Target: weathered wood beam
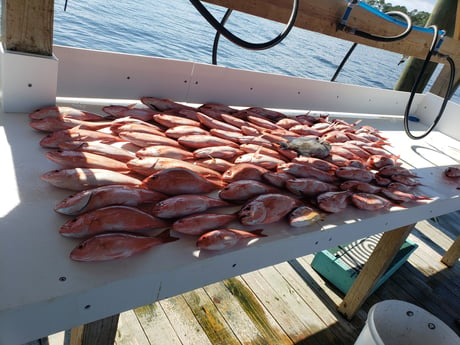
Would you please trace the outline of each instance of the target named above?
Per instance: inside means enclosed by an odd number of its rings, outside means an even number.
[[[420,30],[414,30],[404,39],[393,42],[379,42],[363,38],[352,34],[337,30],[337,25],[340,21],[346,9],[348,2],[344,0],[300,0],[299,11],[295,26],[301,28],[358,43],[406,55],[424,59],[430,46],[434,34]],[[292,0],[204,0],[207,2],[268,19],[279,22],[286,23],[290,15],[292,6]],[[404,27],[370,12],[359,6],[355,6],[346,25],[375,35],[386,36],[394,36],[403,31]],[[439,52],[451,56],[455,62],[460,64],[460,42],[447,36]],[[433,58],[435,62],[445,63],[443,59]]]
[[[48,56],[52,56],[53,30],[54,6],[54,0],[2,0],[2,39],[5,50],[29,53]]]
[[[453,38],[457,40],[460,40],[460,0],[457,0],[457,4],[456,15],[455,27],[454,31]]]
[[[374,250],[355,281],[345,296],[338,309],[348,320],[351,320],[370,294],[375,285],[387,270],[396,255],[413,228],[413,224],[384,233]]]

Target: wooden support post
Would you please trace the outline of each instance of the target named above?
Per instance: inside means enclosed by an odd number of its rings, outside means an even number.
[[[2,38],[5,50],[29,53],[48,56],[52,56],[53,31],[54,9],[54,0],[2,0]]]
[[[450,67],[446,65],[444,66],[432,87],[430,90],[430,92],[439,96],[444,97],[447,89],[450,76]],[[455,26],[453,34],[453,39],[460,41],[460,0],[457,0],[457,4],[455,20]],[[453,90],[450,95],[446,95],[449,97],[453,94],[458,87],[460,83],[460,67],[457,63]]]
[[[386,271],[414,226],[413,224],[387,232],[385,232],[362,270],[344,298],[338,309],[348,320],[352,319],[355,314],[359,309],[369,295],[375,285]]]
[[[119,314],[117,314],[110,317],[76,327],[71,330],[70,339],[70,345],[113,345],[115,338],[118,324]]]
[[[460,236],[458,236],[454,242],[444,255],[441,260],[441,262],[450,267],[454,266],[460,257]]]
[[[446,96],[446,94],[450,77],[450,66],[444,65],[440,73],[430,89],[430,92],[441,97]],[[450,94],[446,97],[450,97],[456,90],[460,83],[460,66],[456,66],[456,69],[453,88]]]
[[[457,7],[456,0],[438,0],[425,26],[433,25],[437,25],[439,30],[445,30],[447,36],[452,37],[454,32],[455,24],[455,15]],[[418,58],[411,57],[407,62],[405,68],[401,74],[394,88],[395,90],[404,91],[410,91],[413,86],[421,68],[425,61]],[[429,80],[438,65],[434,62],[430,62],[427,67],[417,88],[416,92],[423,92]],[[444,96],[445,92],[440,86],[436,86],[439,88],[439,95]],[[428,53],[429,45],[427,45],[425,55]],[[448,71],[448,67],[443,69]]]

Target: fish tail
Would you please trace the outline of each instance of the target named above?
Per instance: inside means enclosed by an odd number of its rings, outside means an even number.
[[[269,235],[263,234],[262,233],[264,229],[257,229],[249,232],[254,235],[256,237],[266,237]]]

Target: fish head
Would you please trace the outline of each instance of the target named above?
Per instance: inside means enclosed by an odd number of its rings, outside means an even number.
[[[88,233],[88,227],[86,223],[85,225],[87,217],[81,216],[83,217],[79,217],[71,219],[66,222],[60,227],[59,232],[62,236],[66,237],[77,238],[85,237]]]
[[[268,211],[263,202],[257,201],[249,201],[246,205],[242,207],[238,214],[240,221],[243,225],[247,225],[262,224],[267,217]]]
[[[70,255],[70,259],[77,261],[93,261],[94,257],[93,247],[89,242],[85,241],[81,243],[71,251]]]
[[[64,176],[64,174],[62,170],[56,169],[57,170],[50,171],[45,173],[41,175],[41,179],[44,181],[51,183],[55,181],[57,181],[61,180]]]
[[[69,215],[76,215],[80,213],[89,203],[93,194],[89,191],[84,191],[76,195],[70,196],[56,204],[54,210],[58,213]]]
[[[238,238],[235,234],[230,231],[227,231],[224,229],[218,230],[211,231],[200,236],[196,244],[197,248],[201,249],[212,250],[222,250],[230,247],[236,244]]]

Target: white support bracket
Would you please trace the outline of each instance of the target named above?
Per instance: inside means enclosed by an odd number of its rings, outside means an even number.
[[[2,107],[4,112],[31,112],[41,107],[55,105],[57,88],[58,60],[55,56],[43,56],[32,54],[4,50],[4,48],[0,43],[0,63],[1,95]]]

